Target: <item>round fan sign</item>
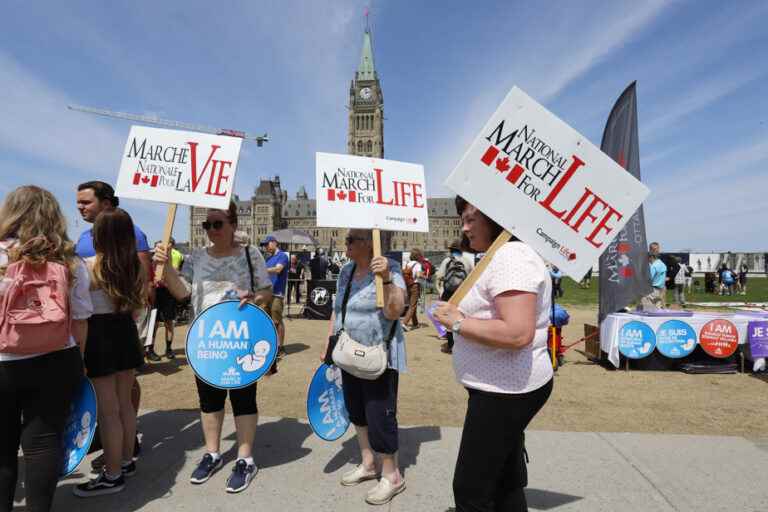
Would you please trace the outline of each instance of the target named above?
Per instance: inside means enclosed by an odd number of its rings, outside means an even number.
[[[656,346],[658,351],[663,355],[670,358],[682,358],[692,353],[696,345],[696,332],[688,323],[678,320],[670,320],[661,324],[657,330],[656,335]]]
[[[705,352],[710,355],[717,358],[725,358],[734,354],[738,346],[738,331],[736,326],[730,321],[723,319],[717,319],[707,322],[701,329],[699,335],[699,342]]]
[[[202,380],[212,386],[223,389],[236,389],[245,387],[257,381],[269,370],[277,355],[277,335],[273,321],[265,311],[252,304],[247,304],[241,309],[238,301],[225,301],[206,308],[196,317],[188,330],[186,342],[186,352],[188,360],[195,374]]]
[[[343,395],[341,370],[337,367],[323,364],[316,371],[309,386],[307,400],[307,415],[311,426],[316,435],[325,441],[334,441],[344,435],[350,423]]]
[[[656,344],[656,337],[653,330],[644,322],[634,320],[625,324],[619,331],[619,351],[626,357],[632,359],[640,359],[649,355],[653,350]]]
[[[95,391],[92,384],[88,378],[84,377],[81,382],[70,408],[70,412],[65,423],[65,428],[62,438],[62,444],[64,453],[60,476],[65,477],[75,471],[87,454],[95,434],[97,417],[97,401]]]

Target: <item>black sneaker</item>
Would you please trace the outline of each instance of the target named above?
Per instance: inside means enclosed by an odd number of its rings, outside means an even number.
[[[221,457],[214,461],[212,455],[207,452],[203,457],[198,466],[193,472],[190,478],[190,482],[194,484],[201,484],[207,481],[215,471],[222,467],[223,461]]]
[[[165,353],[165,357],[170,360],[175,358],[175,355],[171,347],[172,346],[168,346]]]
[[[238,459],[230,476],[227,481],[226,492],[231,493],[237,493],[247,488],[258,470],[255,464],[248,464],[244,459]]]
[[[78,485],[73,489],[74,496],[83,497],[88,497],[105,495],[119,493],[124,489],[125,481],[122,473],[116,480],[111,480],[106,477],[106,473],[102,472],[98,477],[86,483]]]
[[[136,463],[133,461],[126,465],[125,464],[121,466],[122,474],[123,476],[128,477],[135,475],[136,471],[137,471],[136,467]]]
[[[157,362],[161,361],[161,357],[152,349],[146,351],[146,359],[153,362]]]

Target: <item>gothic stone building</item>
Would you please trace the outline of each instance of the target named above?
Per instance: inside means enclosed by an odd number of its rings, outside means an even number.
[[[269,233],[282,228],[294,228],[307,231],[317,239],[322,247],[333,252],[344,250],[344,240],[347,230],[340,228],[321,228],[316,226],[316,208],[314,199],[310,199],[304,187],[300,188],[294,199],[288,199],[287,192],[281,188],[279,176],[271,179],[262,179],[250,200],[236,200],[238,207],[238,230],[245,232],[252,243],[257,243]],[[347,147],[349,154],[379,158],[384,158],[383,95],[379,78],[375,68],[370,30],[365,29],[361,59],[349,90],[349,109]],[[460,237],[460,224],[452,198],[427,198],[427,204],[429,215],[430,233],[397,232],[384,234],[383,241],[389,240],[389,249],[395,251],[409,251],[415,247],[430,252],[442,252],[452,240]],[[190,224],[190,243],[193,248],[204,246],[207,240],[200,223],[205,220],[205,209],[191,207]]]

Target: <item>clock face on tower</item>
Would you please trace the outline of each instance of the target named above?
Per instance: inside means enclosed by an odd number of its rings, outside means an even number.
[[[371,99],[372,95],[372,92],[370,87],[364,87],[359,91],[359,95],[361,99],[367,100]]]

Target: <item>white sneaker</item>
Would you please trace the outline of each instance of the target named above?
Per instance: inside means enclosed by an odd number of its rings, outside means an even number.
[[[366,497],[366,502],[373,505],[382,505],[389,502],[398,494],[404,491],[406,486],[404,479],[401,479],[400,483],[394,486],[387,478],[382,477],[377,485],[369,491]]]
[[[368,470],[361,464],[354,469],[344,474],[341,480],[341,484],[345,486],[352,486],[368,480],[372,480],[378,478],[378,474],[375,470]]]

